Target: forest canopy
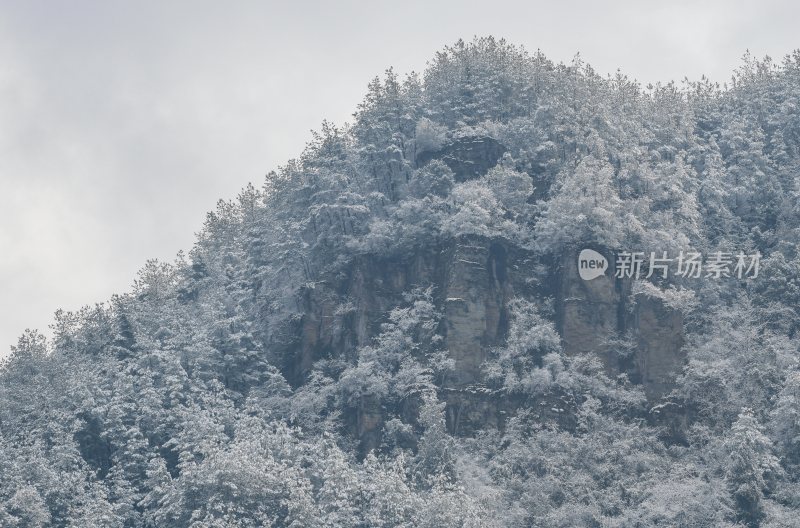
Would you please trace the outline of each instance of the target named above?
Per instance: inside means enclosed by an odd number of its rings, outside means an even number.
[[[798,361],[800,202],[800,49],[779,61],[747,55],[723,87],[707,79],[643,86],[620,72],[603,77],[577,56],[568,65],[488,37],[458,42],[436,53],[423,73],[400,77],[392,68],[370,82],[350,124],[322,123],[300,155],[210,211],[193,248],[172,262],[147,261],[129,292],[76,312],[57,312],[52,340],[27,330],[0,369],[0,525],[12,527],[498,526],[792,526],[800,508],[800,365]],[[551,298],[542,267],[583,244],[641,251],[743,251],[762,254],[762,273],[751,281],[667,281],[644,288],[656,296],[680,290],[686,315],[685,363],[669,394],[653,402],[633,377],[611,373],[594,354],[565,354]],[[529,284],[545,293],[509,300],[502,338],[464,383],[459,349],[447,332],[460,298],[441,298],[442,281],[400,285],[402,295],[390,296],[389,288],[326,300],[317,320],[310,316],[332,285],[381,271],[410,255],[438,255],[457,240],[477,240],[530,255]],[[481,398],[484,393],[503,403],[503,417],[469,430],[453,428],[452,398]],[[477,170],[484,158],[457,165],[459,149],[477,141],[499,155],[486,172]],[[333,344],[309,354],[303,344],[325,330]],[[612,345],[621,362],[631,350],[623,334]]]

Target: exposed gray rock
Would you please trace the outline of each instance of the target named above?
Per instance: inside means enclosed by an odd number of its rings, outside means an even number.
[[[467,137],[455,139],[437,152],[422,152],[417,157],[417,163],[419,167],[434,159],[438,159],[445,163],[453,172],[457,181],[465,181],[482,176],[500,160],[507,149],[493,138],[487,137]]]
[[[683,349],[684,339],[682,313],[664,305],[661,300],[643,295],[637,295],[630,325],[636,330],[637,344],[635,355],[636,371],[641,377],[639,381],[644,387],[649,399],[654,400],[666,395],[672,390],[676,376],[680,373],[686,361],[686,353]]]
[[[592,353],[599,355],[608,370],[613,372],[618,370],[617,361],[610,346],[614,338],[625,331],[626,323],[625,309],[630,290],[630,282],[614,278],[613,269],[592,280],[582,280],[578,273],[577,258],[579,251],[585,248],[574,248],[565,252],[553,279],[558,285],[556,299],[556,324],[562,339],[565,351],[569,354]],[[595,250],[604,255],[609,264],[614,263],[615,254],[601,248],[594,247]]]
[[[616,257],[614,252],[595,247],[594,249],[605,256],[611,269],[604,275],[591,280],[582,280],[578,274],[577,255],[581,248],[576,248],[565,252],[556,279],[559,284],[557,299],[557,326],[562,337],[564,349],[568,354],[593,353],[600,357],[610,374],[628,373],[633,381],[642,384],[649,399],[656,400],[670,392],[685,361],[683,329],[683,317],[680,312],[664,305],[661,300],[643,295],[631,296],[632,279],[614,278],[613,267]],[[627,351],[619,348],[624,336],[633,336],[636,345],[631,358],[626,356]]]

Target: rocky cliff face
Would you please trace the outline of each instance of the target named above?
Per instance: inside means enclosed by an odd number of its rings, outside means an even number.
[[[389,311],[403,303],[402,294],[415,287],[434,286],[434,300],[443,316],[442,327],[446,347],[456,366],[454,375],[444,383],[443,396],[448,403],[447,422],[452,432],[467,433],[488,425],[499,426],[519,402],[501,401],[482,385],[481,367],[491,347],[503,344],[508,321],[507,303],[518,295],[532,300],[538,296],[553,296],[556,308],[556,323],[567,354],[598,354],[611,375],[626,373],[632,381],[641,383],[652,402],[667,394],[685,359],[681,351],[683,340],[681,315],[661,304],[659,299],[632,297],[630,280],[615,279],[612,272],[587,282],[579,277],[577,267],[577,248],[552,262],[540,262],[533,254],[503,242],[465,236],[434,247],[424,247],[396,258],[360,257],[347,272],[305,290],[290,380],[301,381],[316,359],[333,356],[352,357],[358,347],[367,344],[376,336]],[[419,163],[441,158],[462,181],[484,174],[499,161],[505,149],[494,140],[479,138],[454,142],[438,153],[428,154]],[[353,433],[360,438],[364,450],[378,445],[383,413],[375,404],[364,400],[353,421]],[[531,282],[532,271],[536,265],[550,266],[548,285]],[[602,248],[596,248],[613,264],[614,254]],[[543,405],[547,410],[555,405]]]
[[[422,152],[415,161],[421,166],[434,159],[442,160],[453,172],[457,181],[464,181],[481,176],[494,166],[507,150],[504,146],[491,137],[469,137],[456,139],[444,146],[441,150],[434,152]]]
[[[668,393],[685,360],[683,351],[683,317],[681,313],[666,306],[659,299],[631,293],[632,279],[614,277],[613,269],[605,274],[591,280],[581,280],[578,271],[578,248],[565,252],[554,280],[558,285],[556,298],[557,324],[565,351],[569,354],[593,353],[601,358],[609,374],[626,373],[633,382],[642,384],[649,399],[655,401]],[[592,248],[604,255],[609,263],[615,262],[616,254],[603,248]]]

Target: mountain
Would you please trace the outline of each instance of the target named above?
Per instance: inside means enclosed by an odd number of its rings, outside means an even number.
[[[57,312],[52,342],[28,330],[0,369],[0,526],[203,527],[584,526],[792,526],[800,504],[800,365],[798,361],[800,202],[800,50],[777,63],[746,56],[723,88],[707,80],[642,86],[620,73],[603,78],[577,57],[566,66],[491,37],[456,43],[435,54],[424,73],[400,79],[392,70],[373,80],[350,125],[322,124],[300,156],[210,212],[193,248],[170,263],[148,261],[129,292],[75,313]]]

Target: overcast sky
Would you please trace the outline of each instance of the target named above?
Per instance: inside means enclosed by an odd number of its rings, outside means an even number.
[[[470,1],[314,2],[233,2],[0,1],[0,300],[0,355],[28,327],[46,330],[57,307],[73,310],[128,290],[136,272],[149,257],[171,260],[179,249],[189,249],[205,215],[219,198],[232,198],[249,180],[260,186],[265,173],[299,154],[313,129],[326,119],[339,123],[349,120],[370,79],[392,65],[398,72],[421,71],[436,51],[460,38],[491,34],[544,53],[553,60],[568,62],[577,51],[601,74],[620,70],[643,82],[707,76],[725,82],[745,50],[778,58],[800,46],[797,29],[800,12],[797,1],[767,2],[668,2]]]

